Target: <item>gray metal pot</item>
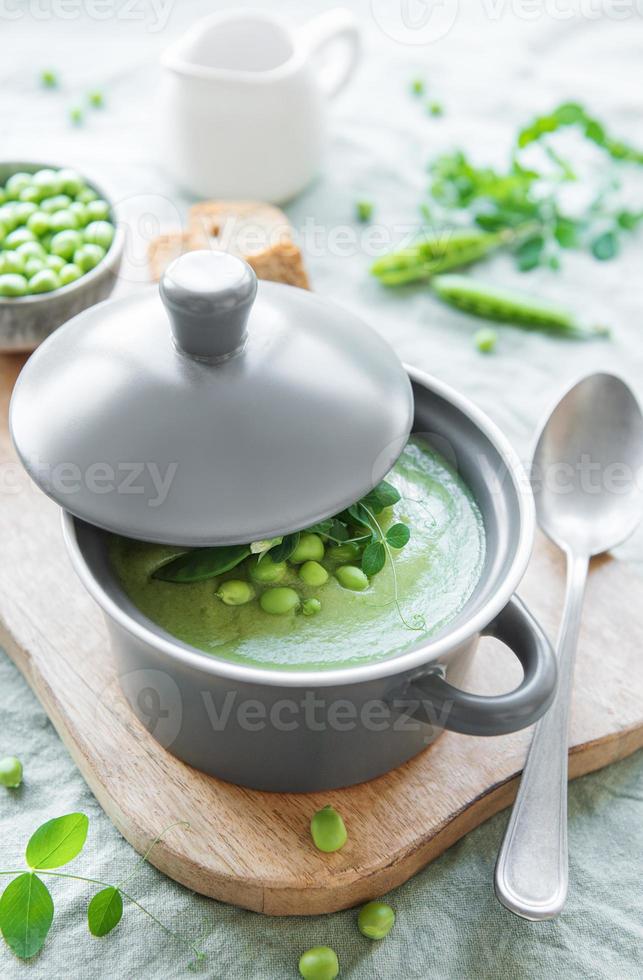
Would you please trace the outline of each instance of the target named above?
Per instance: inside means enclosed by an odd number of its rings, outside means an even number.
[[[520,463],[507,441],[493,424],[467,400],[442,383],[409,367],[415,403],[414,431],[422,433],[440,453],[450,459],[473,492],[484,518],[487,542],[486,564],[475,591],[455,621],[438,635],[400,656],[363,666],[311,672],[263,669],[226,662],[199,652],[171,636],[139,612],[124,593],[108,562],[106,532],[65,512],[63,518],[65,538],[74,567],[105,615],[122,687],[134,712],[155,738],[171,752],[197,768],[232,782],[262,790],[303,792],[346,786],[378,776],[418,754],[445,729],[476,735],[500,735],[535,723],[552,701],[556,682],[555,658],[543,632],[514,593],[529,561],[534,533],[533,502]],[[524,679],[515,691],[492,697],[477,696],[461,690],[481,635],[492,635],[508,644],[523,665]]]

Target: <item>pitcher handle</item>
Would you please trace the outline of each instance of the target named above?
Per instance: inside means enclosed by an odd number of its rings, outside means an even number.
[[[345,85],[353,72],[359,58],[360,46],[360,37],[356,19],[347,8],[336,8],[323,14],[301,27],[301,37],[312,59],[318,59],[319,65],[317,75],[321,88],[328,98],[334,97]]]

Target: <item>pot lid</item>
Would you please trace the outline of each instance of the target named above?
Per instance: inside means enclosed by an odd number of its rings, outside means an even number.
[[[413,399],[409,378],[389,345],[356,317],[318,296],[289,286],[257,280],[249,264],[226,253],[200,250],[180,257],[167,270],[157,288],[88,309],[51,335],[30,358],[17,381],[11,404],[10,424],[14,443],[26,469],[37,484],[63,508],[94,525],[137,539],[190,546],[246,543],[307,527],[355,502],[386,475],[406,443],[413,420]]]

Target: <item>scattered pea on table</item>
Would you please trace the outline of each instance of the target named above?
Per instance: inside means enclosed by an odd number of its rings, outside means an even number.
[[[330,804],[313,814],[310,825],[311,835],[314,843],[318,850],[327,853],[332,853],[341,849],[345,844],[348,838],[347,831],[342,816]]]
[[[330,947],[318,946],[307,950],[299,959],[299,974],[306,980],[335,980],[339,973],[339,962],[336,954]]]
[[[358,915],[358,929],[366,937],[373,940],[379,940],[385,938],[393,927],[396,918],[394,910],[388,904],[377,901],[371,901],[361,908]]]
[[[18,788],[22,782],[23,774],[23,768],[20,760],[15,757],[5,757],[0,760],[0,785],[9,788]]]

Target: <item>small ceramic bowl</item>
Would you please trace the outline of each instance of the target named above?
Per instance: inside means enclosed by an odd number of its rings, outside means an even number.
[[[0,297],[0,352],[31,352],[59,326],[80,312],[109,297],[115,285],[121,262],[124,244],[123,231],[117,227],[113,242],[103,260],[93,269],[74,282],[49,293],[14,298]],[[4,185],[11,175],[18,172],[34,173],[47,167],[60,168],[47,163],[0,162],[0,185]],[[88,186],[113,207],[111,200],[95,182],[87,180]]]

